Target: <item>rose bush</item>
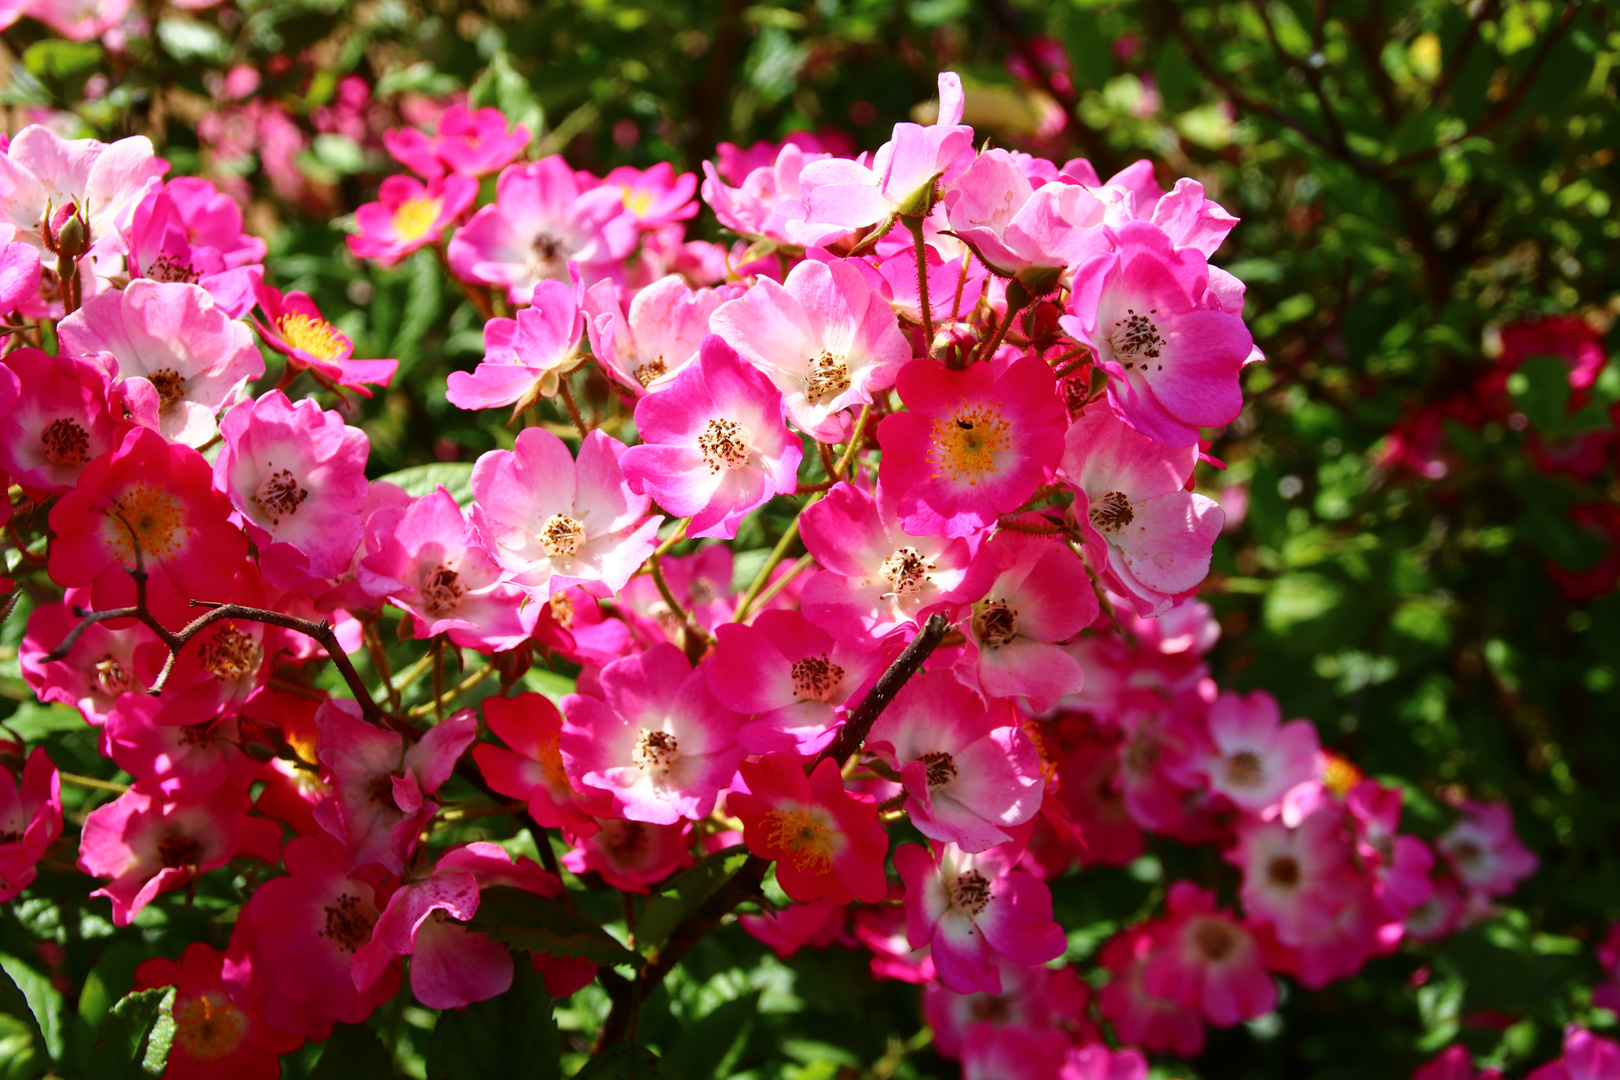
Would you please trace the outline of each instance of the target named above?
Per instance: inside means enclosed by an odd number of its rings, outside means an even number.
[[[404,6],[313,14],[295,5],[32,5],[1,15],[21,121],[0,154],[0,384],[9,596],[0,681],[14,703],[0,743],[0,1041],[9,1075],[675,1075],[1250,1076],[1617,1076],[1607,740],[1600,724],[1620,659],[1614,495],[1620,380],[1602,341],[1615,310],[1605,124],[1612,125],[1610,16],[1575,6],[1300,13],[1285,5],[884,11],[698,10],[467,10],[415,24]],[[664,29],[665,69],[625,57]]]

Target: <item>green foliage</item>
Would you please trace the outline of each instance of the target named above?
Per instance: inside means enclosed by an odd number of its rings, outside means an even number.
[[[374,1031],[363,1025],[336,1024],[331,1037],[323,1043],[319,1059],[310,1073],[310,1080],[386,1080],[393,1075],[393,1065],[390,1054]]]
[[[109,1080],[137,1080],[144,1077],[159,1077],[163,1075],[175,1028],[172,1012],[175,988],[167,987],[131,993],[116,1003],[96,1027],[89,1043],[84,1076]]]
[[[619,1045],[611,1048],[593,1059],[576,1076],[582,1080],[679,1080],[679,1075],[659,1059],[657,1055],[644,1047],[635,1045]]]
[[[681,921],[696,910],[739,870],[748,857],[747,849],[738,845],[711,854],[674,876],[644,905],[636,923],[636,943],[638,948],[650,953],[658,948]]]
[[[560,956],[585,958],[598,964],[639,966],[644,962],[638,954],[626,948],[594,922],[570,907],[519,888],[497,887],[482,891],[478,912],[469,925],[493,939],[520,949]]]
[[[525,963],[517,963],[512,987],[504,995],[441,1015],[428,1046],[427,1080],[556,1080],[559,1075],[560,1045],[551,1003],[542,978]]]

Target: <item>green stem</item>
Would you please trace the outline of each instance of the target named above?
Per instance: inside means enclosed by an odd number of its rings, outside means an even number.
[[[926,246],[923,233],[924,218],[907,217],[902,219],[913,235],[917,267],[920,312],[924,333],[924,355],[931,355],[935,336],[930,303],[926,261]]]
[[[977,356],[976,360],[989,360],[1000,346],[1008,333],[1017,314],[1023,310],[1033,299],[1018,281],[1014,280],[1008,283],[1006,294],[1007,309],[1005,318],[995,334]]]

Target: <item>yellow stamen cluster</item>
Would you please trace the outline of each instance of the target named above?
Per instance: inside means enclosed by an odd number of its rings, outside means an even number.
[[[106,510],[108,518],[105,536],[124,564],[133,565],[137,543],[145,559],[166,559],[177,555],[191,532],[186,526],[187,514],[180,500],[161,486],[142,482],[133,486]]]
[[[398,240],[405,242],[414,242],[428,235],[433,229],[442,211],[442,200],[432,198],[412,198],[404,201],[395,209],[391,222]]]
[[[240,1047],[246,1032],[247,1018],[222,994],[211,991],[176,1003],[173,1009],[174,1037],[191,1057],[201,1060],[216,1060],[234,1053]]]
[[[806,809],[775,809],[766,814],[762,820],[767,844],[787,853],[787,860],[798,870],[819,874],[829,871],[836,845],[832,829]]]
[[[996,407],[987,403],[961,409],[954,414],[934,421],[931,437],[930,461],[935,469],[934,476],[956,482],[965,481],[973,487],[988,474],[997,472],[996,454],[1009,448],[1011,444],[1011,427]]]
[[[346,339],[327,321],[300,313],[293,313],[281,317],[277,324],[283,341],[291,348],[303,351],[323,361],[337,361],[345,351]]]

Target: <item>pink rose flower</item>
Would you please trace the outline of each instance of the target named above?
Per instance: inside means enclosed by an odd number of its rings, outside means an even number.
[[[1254,357],[1252,336],[1239,315],[1226,309],[1233,302],[1215,289],[1235,280],[1214,278],[1203,255],[1194,248],[1174,248],[1164,230],[1148,222],[1129,221],[1114,229],[1106,227],[1107,247],[1075,268],[1069,313],[1059,321],[1065,331],[1097,352],[1099,364],[1108,372],[1110,404],[1136,429],[1170,446],[1193,446],[1198,440],[1198,428],[1225,424],[1236,418],[1243,405],[1238,373]]]
[[[537,285],[544,280],[568,281],[570,264],[577,265],[586,287],[611,274],[613,265],[633,251],[639,233],[634,216],[625,211],[619,189],[583,185],[560,155],[554,155],[525,166],[513,165],[503,169],[497,182],[495,202],[479,209],[467,225],[456,231],[448,245],[448,262],[454,273],[465,281],[506,288],[511,304],[529,304]]]
[[[752,853],[776,862],[777,880],[789,897],[801,901],[829,899],[845,904],[855,900],[874,904],[884,899],[888,886],[883,867],[889,846],[887,833],[878,822],[875,797],[846,791],[836,762],[824,759],[807,778],[802,762],[794,754],[775,752],[764,755],[757,763],[743,762],[738,769],[747,790],[733,790],[727,797],[727,810],[744,823],[744,841]]]
[[[612,281],[600,281],[587,290],[582,305],[592,354],[606,374],[638,396],[666,387],[677,373],[698,355],[699,344],[710,331],[711,316],[734,288],[693,290],[682,276],[670,274],[635,292],[627,317],[620,304],[620,290]]]
[[[555,705],[539,693],[525,693],[512,698],[490,696],[482,704],[484,720],[492,732],[511,749],[484,742],[473,745],[472,756],[491,789],[502,795],[526,800],[528,813],[542,828],[562,828],[577,835],[591,835],[599,828],[595,819],[580,809],[566,773],[560,747],[563,718]]]
[[[380,185],[378,202],[361,205],[354,214],[358,232],[347,237],[346,242],[355,257],[375,259],[383,266],[391,266],[425,245],[432,243],[472,205],[477,195],[477,182],[469,177],[458,175],[436,178],[426,185],[408,176],[396,175],[384,179]]]
[[[440,178],[448,167],[458,177],[475,178],[497,172],[522,153],[532,138],[526,125],[520,124],[508,131],[506,118],[498,108],[484,107],[474,111],[457,102],[439,115],[436,136],[430,137],[413,127],[384,131],[383,141],[391,156],[429,181]]]
[[[264,374],[264,364],[247,327],[229,317],[201,286],[137,279],[123,290],[98,294],[59,324],[63,352],[86,357],[96,353],[109,353],[116,363],[109,366],[135,422],[160,432],[166,440],[199,447],[215,437],[217,412],[235,403],[248,381]]]
[[[1213,546],[1224,522],[1224,513],[1213,499],[1184,490],[1197,463],[1196,447],[1170,447],[1130,427],[1109,411],[1093,406],[1071,426],[1065,438],[1062,470],[1080,496],[1073,510],[1091,549],[1096,552],[1105,584],[1129,598],[1140,616],[1161,615],[1169,610],[1175,598],[1192,592],[1207,574]]]
[[[892,493],[881,488],[876,496],[842,481],[800,517],[805,546],[824,570],[812,576],[802,588],[803,614],[832,637],[871,645],[904,627],[919,626],[934,611],[952,613],[983,596],[995,575],[992,557],[974,540],[906,535],[895,512]]]
[[[35,491],[61,495],[74,487],[88,462],[116,448],[130,425],[113,417],[109,404],[110,378],[105,366],[65,355],[53,356],[26,346],[6,355],[0,365],[0,464],[15,482]]]
[[[319,733],[315,754],[330,776],[332,795],[315,809],[315,820],[326,832],[346,844],[353,867],[376,862],[393,874],[404,873],[404,857],[414,850],[422,829],[439,807],[429,799],[449,777],[456,761],[477,736],[477,719],[471,710],[463,710],[433,726],[421,739],[406,748],[400,734],[361,721],[358,706],[345,699],[327,699],[315,717]]]
[[[174,986],[177,990],[170,1011],[175,1026],[164,1073],[167,1080],[203,1080],[228,1074],[236,1080],[277,1080],[281,1075],[280,1055],[294,1051],[303,1044],[303,1036],[274,1029],[221,978],[227,956],[201,942],[188,945],[179,961],[156,957],[142,962],[134,972],[136,990]]]
[[[904,883],[907,938],[914,948],[929,945],[941,982],[960,993],[979,991],[998,993],[1001,989],[999,966],[1003,960],[1026,965],[1043,964],[1063,954],[1067,942],[1061,929],[1052,919],[1051,896],[1045,885],[1027,873],[1013,868],[1022,845],[1014,843],[995,846],[978,855],[966,854],[951,844],[944,844],[933,854],[919,845],[903,845],[895,851],[894,864]]]
[[[751,625],[727,622],[715,627],[716,647],[705,668],[711,690],[725,706],[752,717],[738,732],[739,743],[747,754],[788,750],[809,757],[830,743],[838,731],[844,709],[876,674],[880,657],[873,651],[825,633],[796,611],[770,610],[758,613]]]
[[[400,966],[392,965],[363,991],[357,990],[352,972],[355,953],[369,942],[387,897],[379,874],[352,868],[342,843],[324,834],[290,840],[284,853],[288,875],[270,879],[259,886],[239,915],[232,941],[243,940],[250,962],[226,967],[226,979],[247,982],[250,993],[262,1002],[263,1015],[273,1027],[321,1041],[329,1036],[334,1022],[360,1023],[380,1004],[393,998],[401,980]]]
[[[946,671],[927,671],[911,678],[873,725],[866,741],[867,748],[900,774],[907,795],[906,808],[914,825],[928,838],[952,843],[968,853],[982,852],[1012,839],[1011,829],[1030,820],[1040,809],[1044,784],[1038,750],[1021,729],[1008,701],[993,700],[988,710],[980,698]]]
[[[22,771],[20,784],[8,769],[0,768],[0,901],[9,902],[35,879],[37,864],[49,846],[61,836],[63,824],[59,774],[43,747],[35,747],[28,756]]]
[[[682,370],[667,388],[638,400],[634,421],[644,443],[626,450],[620,460],[631,491],[651,495],[668,513],[691,518],[687,536],[733,538],[742,519],[777,494],[795,492],[802,447],[785,426],[783,397],[758,370],[746,364],[722,338],[712,334],[702,342],[698,361]]]
[[[187,886],[198,875],[221,867],[237,855],[249,855],[273,864],[280,858],[281,832],[271,821],[249,817],[246,794],[221,787],[201,797],[184,797],[173,800],[132,790],[90,812],[81,832],[78,869],[92,876],[110,880],[90,896],[104,896],[111,901],[113,922],[124,927],[159,894]]]
[[[229,496],[258,552],[266,575],[283,587],[291,587],[308,578],[332,578],[346,570],[362,536],[362,512],[369,485],[364,473],[370,442],[362,430],[348,426],[337,412],[322,410],[312,397],[291,404],[280,390],[272,390],[251,402],[243,402],[226,415],[220,427],[225,443],[214,463],[215,486]]]
[[[559,743],[569,783],[587,796],[581,802],[597,817],[609,816],[666,825],[682,819],[700,820],[712,813],[718,793],[732,782],[740,755],[735,734],[742,718],[722,706],[709,691],[703,671],[694,671],[677,647],[661,643],[639,654],[614,661],[600,671],[596,692],[565,695],[561,703],[565,718]]]
[[[425,640],[443,632],[458,647],[505,651],[527,642],[539,614],[535,609],[523,610],[524,591],[504,581],[499,567],[478,542],[473,525],[451,494],[442,486],[405,506],[381,507],[365,517],[365,554],[355,570],[360,588],[410,613],[414,637]]]
[[[511,451],[489,451],[475,463],[471,483],[475,501],[470,518],[480,543],[509,579],[536,600],[544,600],[574,584],[597,583],[613,594],[620,591],[657,544],[657,529],[663,517],[647,515],[651,499],[637,491],[623,466],[633,451],[598,429],[583,439],[576,461],[560,438],[537,427],[520,432]]]
[[[1506,896],[1538,868],[1539,860],[1535,853],[1526,848],[1514,833],[1510,808],[1504,802],[1484,803],[1469,801],[1462,804],[1460,820],[1437,839],[1436,848],[1451,868],[1468,887],[1491,896]]]
[[[574,847],[563,856],[562,864],[573,874],[595,872],[609,887],[646,896],[652,886],[695,862],[691,851],[693,823],[683,820],[667,825],[652,824],[636,820],[603,819],[594,833],[573,835]]]
[[[1168,911],[1159,949],[1147,964],[1143,977],[1145,989],[1155,996],[1172,998],[1184,1006],[1199,1010],[1216,1027],[1230,1027],[1275,1009],[1278,997],[1276,984],[1263,965],[1258,944],[1249,929],[1226,912],[1216,910],[1214,895],[1189,881],[1177,881],[1171,888],[1167,902]]]
[[[1085,676],[1079,661],[1056,644],[1073,638],[1099,616],[1100,608],[1081,560],[1058,539],[1010,531],[999,532],[985,545],[999,572],[983,599],[977,602],[967,628],[972,646],[964,651],[956,669],[970,685],[976,684],[989,697],[1027,697],[1031,708],[1042,712],[1083,687]]]
[[[154,431],[141,426],[128,432],[118,449],[91,462],[82,473],[78,487],[62,497],[50,511],[50,526],[56,535],[49,549],[49,571],[53,580],[66,587],[92,585],[92,601],[97,609],[130,606],[135,600],[135,586],[128,572],[135,569],[137,548],[147,577],[147,599],[151,612],[170,629],[178,629],[197,615],[188,599],[219,599],[229,592],[236,573],[247,554],[247,538],[229,523],[230,503],[212,487],[210,466],[190,447],[168,444]]]
[[[1025,355],[997,374],[989,364],[974,364],[959,372],[931,359],[914,360],[900,370],[896,388],[908,411],[884,417],[877,434],[884,451],[879,470],[880,485],[896,495],[900,520],[907,534],[967,537],[994,525],[999,515],[1018,508],[1052,475],[1062,454],[1064,416],[1051,369],[1037,357]]]
[[[901,365],[911,358],[913,350],[898,327],[894,311],[860,271],[842,262],[805,261],[793,268],[782,285],[763,277],[745,296],[722,305],[711,316],[710,325],[741,357],[762,371],[783,395],[789,419],[795,426],[825,444],[847,439],[850,425],[844,410],[872,402],[873,394],[891,386]]]
[[[533,288],[532,307],[518,311],[516,319],[492,318],[484,326],[486,354],[473,373],[453,372],[449,373],[447,399],[461,409],[479,409],[513,405],[514,417],[541,398],[556,396],[560,379],[584,361],[578,349],[581,336],[580,314],[571,289],[559,281],[545,280]]]
[[[329,386],[350,388],[364,396],[372,396],[366,385],[388,386],[398,366],[395,359],[353,360],[353,342],[323,317],[311,298],[303,292],[283,293],[255,278],[255,299],[264,319],[252,319],[261,338],[269,348],[286,356],[288,365],[295,370],[307,369],[320,381]]]

